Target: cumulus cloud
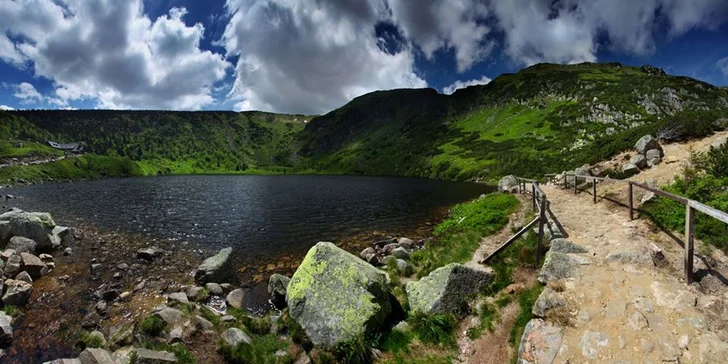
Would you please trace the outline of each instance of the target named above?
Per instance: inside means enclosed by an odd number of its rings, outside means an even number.
[[[717,66],[724,76],[728,77],[728,57],[724,57],[724,58],[718,60],[716,64]]]
[[[15,108],[5,105],[0,105],[0,110],[9,111],[15,110]]]
[[[459,80],[450,85],[443,88],[443,93],[448,94],[448,95],[453,94],[456,90],[469,87],[469,86],[482,85],[489,83],[492,79],[486,76],[483,76],[479,79],[475,79],[464,81]]]
[[[14,90],[13,96],[19,99],[21,103],[25,104],[37,102],[42,101],[44,98],[36,89],[31,83],[23,82],[14,86]]]
[[[187,10],[173,7],[168,14],[151,21],[144,13],[141,0],[122,1],[102,0],[69,0],[60,2],[49,0],[6,1],[0,10],[0,53],[3,60],[11,64],[30,63],[36,75],[52,80],[56,88],[53,99],[64,105],[73,100],[92,99],[102,108],[135,108],[198,109],[213,102],[211,91],[215,83],[223,79],[229,65],[221,55],[200,49],[199,44],[205,31],[201,23],[189,27],[182,21]]]

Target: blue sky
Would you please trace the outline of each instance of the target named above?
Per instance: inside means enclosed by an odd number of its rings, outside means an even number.
[[[432,87],[445,94],[471,84],[482,84],[505,72],[515,72],[537,62],[574,63],[586,61],[616,62],[632,65],[651,64],[665,69],[669,74],[689,76],[717,85],[728,85],[728,0],[650,0],[638,1],[616,0],[424,0],[310,0],[306,1],[264,0],[194,1],[190,0],[1,0],[0,13],[0,108],[110,108],[117,109],[242,110],[255,109],[278,112],[316,114],[328,112],[357,96],[375,90],[408,87]]]

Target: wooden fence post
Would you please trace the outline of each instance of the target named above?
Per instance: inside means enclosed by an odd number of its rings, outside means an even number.
[[[574,193],[575,195],[578,194],[578,180],[576,176],[576,174],[574,174]]]
[[[539,225],[537,247],[537,257],[536,268],[540,267],[542,254],[543,254],[543,245],[544,229],[544,225],[546,222],[546,211],[548,208],[548,202],[545,195],[541,197],[541,208],[539,220]]]
[[[631,182],[629,182],[628,185],[628,194],[629,208],[629,212],[630,220],[631,222],[634,218],[634,214],[633,197],[633,186]]]
[[[532,183],[532,205],[533,211],[536,211],[537,208],[536,203],[536,187],[535,183]]]
[[[563,176],[564,189],[566,189],[568,186],[567,181],[567,177],[565,172]]]
[[[597,180],[595,179],[593,179],[593,201],[595,205],[597,202]]]
[[[693,266],[694,244],[694,210],[689,203],[686,206],[686,213],[685,218],[686,222],[685,229],[685,239],[684,243],[685,253],[684,269],[685,269],[686,282],[689,286],[693,281]]]

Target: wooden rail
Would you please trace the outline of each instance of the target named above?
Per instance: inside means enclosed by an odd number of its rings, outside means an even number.
[[[630,220],[634,220],[634,187],[640,188],[682,204],[686,206],[685,218],[686,222],[685,229],[685,238],[683,242],[685,252],[684,255],[684,268],[687,285],[693,283],[694,231],[694,223],[695,209],[724,223],[728,224],[728,213],[722,211],[693,200],[666,192],[639,182],[590,176],[578,175],[570,173],[562,174],[564,188],[569,188],[567,181],[568,177],[573,177],[574,193],[577,194],[579,189],[579,180],[590,181],[591,179],[593,191],[593,202],[597,204],[597,184],[603,182],[618,182],[627,184],[629,216]],[[558,174],[546,174],[544,178],[553,180]]]

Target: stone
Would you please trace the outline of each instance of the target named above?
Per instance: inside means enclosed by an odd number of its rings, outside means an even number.
[[[172,302],[173,303],[179,303],[187,305],[189,302],[187,295],[183,292],[176,292],[174,293],[170,293],[168,296],[168,301]]]
[[[163,320],[167,326],[172,327],[182,320],[184,316],[182,312],[174,308],[162,305],[153,310],[152,314],[157,316]]]
[[[99,301],[94,307],[97,312],[102,315],[104,315],[106,314],[108,309],[106,301],[102,301]]]
[[[492,282],[494,274],[490,269],[475,269],[455,263],[451,263],[432,272],[418,281],[409,282],[406,286],[406,290],[411,312],[417,312],[425,314],[437,313],[444,314],[465,315],[467,308],[467,301],[471,296],[480,292]]]
[[[548,311],[553,309],[566,306],[568,303],[562,295],[548,287],[546,287],[541,293],[534,304],[532,308],[532,312],[534,316],[542,318],[546,318]]]
[[[109,346],[112,348],[122,347],[127,345],[131,345],[134,339],[134,334],[135,324],[126,324],[124,325],[119,325],[111,328],[109,332]]]
[[[198,284],[204,284],[208,282],[228,282],[232,279],[234,275],[231,258],[232,248],[228,247],[220,250],[217,254],[204,260],[195,272],[195,279]]]
[[[7,262],[9,258],[13,255],[17,253],[14,249],[5,249],[1,254],[0,256],[3,263]]]
[[[647,167],[647,160],[644,155],[640,154],[636,154],[630,159],[629,163],[634,165],[635,166],[640,169],[643,169]]]
[[[562,329],[547,323],[541,319],[531,319],[526,325],[518,349],[518,364],[529,364],[552,363],[562,344],[563,336]]]
[[[650,150],[649,150],[645,153],[645,157],[647,164],[648,167],[652,167],[660,163],[662,159],[661,154],[662,156],[662,150],[652,149]]]
[[[599,332],[594,332],[587,330],[582,336],[579,342],[579,347],[583,356],[588,359],[597,359],[602,350],[608,346],[609,342],[609,337],[607,334]]]
[[[707,325],[705,317],[700,316],[694,316],[678,319],[676,323],[678,327],[688,327],[700,330],[705,329]]]
[[[268,287],[268,292],[270,296],[270,300],[273,305],[278,309],[282,309],[286,307],[286,302],[287,288],[291,278],[278,274],[274,274],[269,278]]]
[[[632,175],[636,174],[640,172],[639,168],[635,165],[631,163],[626,163],[621,166],[621,171],[626,174],[628,175]]]
[[[567,254],[568,253],[587,253],[588,251],[587,249],[579,245],[575,244],[567,239],[561,238],[557,238],[550,241],[550,251]]]
[[[360,258],[366,261],[368,261],[372,255],[376,255],[376,251],[373,247],[369,247],[365,249],[359,254]]]
[[[688,348],[689,342],[689,338],[687,334],[682,334],[678,339],[678,347],[683,350],[685,350]]]
[[[32,254],[28,253],[20,253],[23,269],[28,272],[29,275],[34,278],[38,278],[42,276],[45,271],[46,264],[38,257]]]
[[[132,293],[128,291],[123,291],[125,292],[120,293],[118,299],[120,300],[118,301],[124,302],[128,301],[131,297]]]
[[[166,351],[157,351],[141,348],[136,348],[135,363],[138,364],[154,364],[171,363],[178,362],[174,354]]]
[[[408,323],[407,322],[403,320],[404,321],[401,321],[392,328],[392,330],[401,332],[406,333],[410,331],[410,327]]]
[[[579,263],[569,255],[563,253],[548,251],[545,256],[543,265],[537,280],[543,284],[556,280],[574,277],[577,273],[577,267]]]
[[[7,345],[12,341],[13,337],[12,321],[12,317],[8,315],[4,312],[0,311],[0,345]]]
[[[590,166],[588,165],[584,165],[575,169],[574,174],[578,176],[591,176]],[[586,178],[577,178],[577,184],[586,182]]]
[[[615,263],[626,264],[643,265],[654,266],[654,262],[650,253],[646,251],[624,251],[620,252],[609,253],[604,260],[608,263]]]
[[[650,285],[657,305],[676,310],[683,310],[695,306],[697,301],[696,296],[691,292],[660,282],[655,281]]]
[[[104,334],[97,330],[95,330],[88,334],[89,339],[90,339],[94,340],[101,344],[100,347],[105,347],[107,343],[107,341],[104,335]]]
[[[112,358],[116,364],[133,364],[133,359],[136,352],[136,349],[132,347],[124,347],[118,349],[112,353]]]
[[[106,350],[98,348],[87,348],[79,354],[79,359],[82,364],[115,364],[115,363],[110,353]]]
[[[388,244],[382,247],[382,253],[385,254],[389,254],[394,250],[399,247],[399,244],[397,243],[390,243],[392,244]]]
[[[173,343],[182,342],[183,340],[184,332],[184,328],[180,326],[176,326],[169,332],[167,340],[168,343]]]
[[[229,328],[223,332],[220,336],[224,343],[227,345],[235,347],[242,343],[246,344],[250,344],[252,341],[250,337],[246,333],[241,330],[237,328]]]
[[[5,288],[5,292],[2,297],[2,301],[5,305],[22,306],[28,303],[30,296],[32,292],[33,288],[32,284],[22,281],[9,279],[4,282]]]
[[[117,265],[117,269],[124,271],[128,269],[129,267],[127,263],[121,263]]]
[[[645,135],[637,141],[634,147],[637,152],[644,155],[648,150],[658,149],[662,154],[662,148],[657,140],[650,135]]]
[[[186,293],[188,297],[188,299],[193,301],[196,302],[201,302],[206,300],[208,296],[208,292],[203,287],[199,286],[191,286],[187,288]]]
[[[231,291],[235,288],[234,287],[232,284],[228,283],[221,283],[220,285],[224,292],[226,293]]]
[[[409,259],[409,257],[410,253],[404,248],[400,246],[392,250],[392,254],[395,258],[400,259]]]
[[[14,279],[25,282],[31,284],[33,283],[32,277],[25,271],[19,273]]]
[[[4,267],[4,272],[7,277],[13,277],[22,271],[22,264],[23,262],[21,256],[18,254],[12,254],[8,259]]]
[[[90,268],[92,276],[100,273],[102,266],[100,263],[93,263]]]
[[[92,311],[85,315],[81,322],[81,326],[88,329],[97,327],[100,322],[102,319],[101,317],[96,311]]]
[[[45,263],[54,262],[55,260],[53,256],[49,254],[47,254],[43,253],[45,254],[40,254],[38,257]]]
[[[68,256],[72,255],[72,248],[68,247],[64,249],[63,254],[63,255]]]
[[[216,296],[220,296],[224,294],[222,287],[217,283],[211,282],[209,282],[205,284],[205,289],[211,294]]]
[[[287,303],[291,317],[303,328],[314,345],[325,347],[331,347],[382,329],[393,312],[392,302],[393,298],[388,288],[389,280],[387,274],[329,242],[320,242],[311,248],[289,282],[287,289]]]
[[[630,326],[631,326],[633,330],[638,331],[648,326],[648,324],[647,320],[644,315],[640,312],[639,311],[635,311],[630,316],[628,322]]]
[[[237,321],[235,317],[231,315],[225,315],[221,317],[220,316],[220,321],[223,322],[233,322]]]
[[[719,336],[712,332],[705,332],[700,338],[699,350],[698,350],[701,363],[725,363],[728,356],[728,342],[722,340]]]
[[[400,272],[404,275],[407,276],[413,274],[413,269],[411,265],[404,260],[398,258],[395,262],[398,270]]]
[[[516,177],[512,175],[509,175],[504,177],[499,181],[498,186],[498,192],[505,193],[518,193],[518,185],[519,183]]]
[[[136,254],[137,258],[150,262],[160,256],[165,252],[161,249],[156,247],[150,247],[148,248],[139,249]]]
[[[401,246],[411,249],[415,242],[411,239],[404,237],[400,237],[397,241],[397,243]]]
[[[51,361],[44,362],[43,364],[81,364],[80,360],[76,358],[64,358],[60,359],[56,359]],[[125,363],[115,362],[115,364],[127,364]]]
[[[239,288],[232,291],[227,295],[226,300],[226,304],[237,309],[243,309],[244,305],[244,301],[245,295],[243,289]]]
[[[22,253],[20,252],[35,254],[37,244],[34,240],[19,236],[15,236],[10,239],[8,244],[5,249],[13,249],[18,253]]]
[[[201,330],[214,330],[214,326],[211,322],[204,318],[198,315],[197,315],[193,318],[193,322],[196,327]]]
[[[13,236],[21,236],[32,240],[36,242],[36,249],[42,251],[52,249],[54,245],[52,240],[53,234],[53,228],[56,226],[50,214],[38,212],[25,212],[21,210],[15,209],[0,215],[0,246],[5,246]]]

